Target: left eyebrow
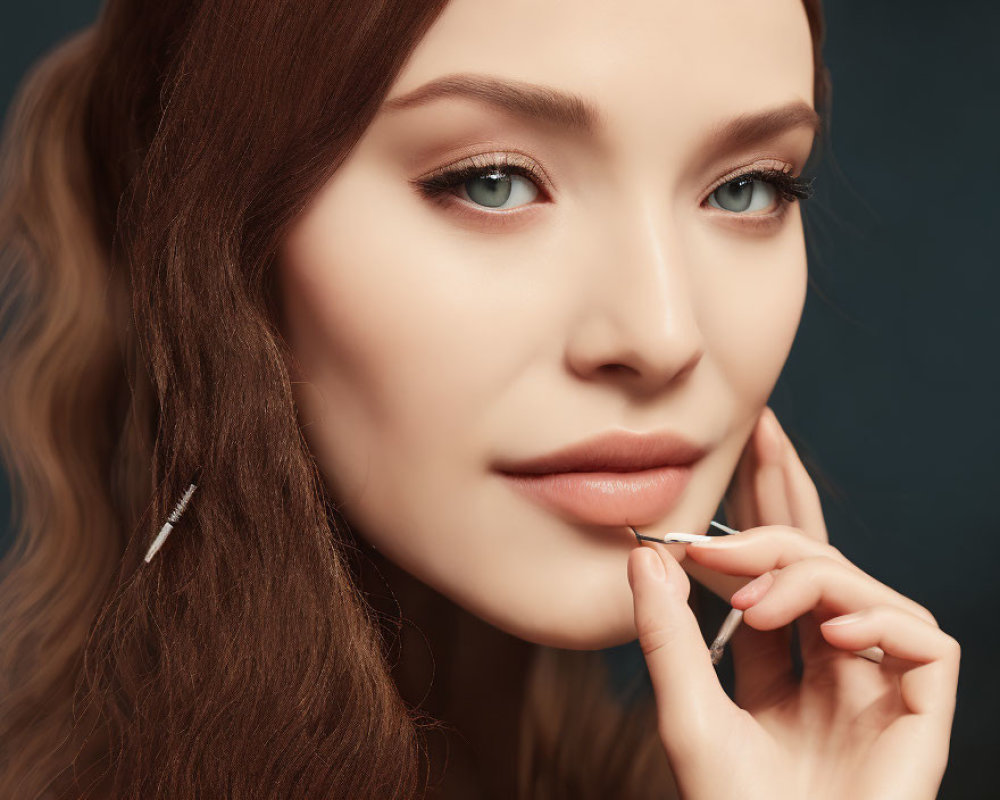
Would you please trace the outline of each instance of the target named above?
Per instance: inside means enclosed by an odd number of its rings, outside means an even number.
[[[799,127],[808,127],[814,135],[822,130],[822,119],[813,107],[800,100],[775,108],[759,112],[753,112],[740,115],[718,126],[711,131],[702,147],[702,152],[707,160],[714,159],[740,147],[749,147],[770,140],[787,131]]]

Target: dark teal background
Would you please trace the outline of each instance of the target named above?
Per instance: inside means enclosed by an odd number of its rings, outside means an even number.
[[[833,76],[832,140],[816,173],[816,196],[805,204],[811,283],[801,328],[771,402],[789,433],[830,479],[836,494],[821,486],[832,542],[861,568],[929,608],[964,648],[950,763],[940,798],[1000,797],[995,775],[1000,709],[1000,635],[997,567],[1000,545],[995,493],[1000,480],[997,347],[1000,343],[998,229],[1000,225],[1000,70],[997,41],[1000,36],[1000,6],[987,0],[943,3],[872,0],[826,0],[827,36],[825,55]],[[0,26],[0,100],[5,108],[29,64],[65,34],[94,20],[99,2],[10,3],[6,1]],[[0,480],[0,520],[9,518],[9,492]],[[747,47],[781,45],[773,42],[748,42]],[[0,551],[10,537],[0,528]]]

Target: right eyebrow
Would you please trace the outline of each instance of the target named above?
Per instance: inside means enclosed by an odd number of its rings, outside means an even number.
[[[543,120],[593,136],[604,123],[604,117],[599,109],[578,95],[531,83],[470,74],[452,74],[429,82],[404,95],[385,101],[379,111],[389,112],[421,105],[440,98],[454,96],[466,97],[481,101],[527,119]]]

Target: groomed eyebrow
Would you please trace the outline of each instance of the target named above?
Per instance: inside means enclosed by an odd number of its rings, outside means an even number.
[[[757,112],[746,113],[733,118],[712,130],[702,148],[702,152],[707,160],[714,159],[740,147],[748,147],[768,141],[787,131],[800,127],[807,127],[814,136],[822,131],[822,118],[813,107],[800,100],[782,106]]]
[[[594,136],[606,125],[606,117],[599,108],[578,95],[549,87],[513,80],[470,74],[452,74],[431,81],[404,95],[384,101],[378,113],[411,108],[447,97],[466,97],[509,112],[526,119],[550,122],[578,133]],[[771,139],[792,128],[806,126],[815,134],[821,130],[822,118],[811,106],[800,100],[777,108],[743,114],[723,123],[711,131],[702,149],[710,159],[738,146],[748,146]]]
[[[571,129],[576,132],[595,135],[604,124],[603,115],[598,108],[577,95],[543,86],[519,81],[467,74],[455,74],[433,80],[404,95],[384,102],[380,110],[389,112],[413,107],[446,97],[467,97],[507,111],[524,118],[551,122]]]

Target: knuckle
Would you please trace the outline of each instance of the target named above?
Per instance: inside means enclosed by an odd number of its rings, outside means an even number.
[[[826,542],[819,542],[818,545],[817,555],[820,555],[840,565],[850,566],[854,566],[852,562],[836,547]]]
[[[910,601],[914,603],[914,609],[918,615],[924,617],[928,622],[936,627],[940,627],[936,617],[924,606],[914,601]]]
[[[640,634],[639,639],[641,651],[645,657],[649,657],[669,646],[669,638],[664,635],[662,631],[655,630],[651,630]]]
[[[814,482],[811,479],[807,481],[804,481],[801,489],[805,496],[812,500],[816,501],[819,505],[821,498],[818,489]]]
[[[938,622],[932,613],[925,607],[895,590],[889,587],[885,587],[892,593],[896,607],[917,617],[928,624],[934,627],[939,628]]]
[[[944,645],[946,649],[946,658],[956,663],[960,662],[961,656],[961,646],[957,639],[942,631],[941,634],[944,638]]]
[[[817,577],[827,576],[834,572],[842,570],[844,565],[839,561],[825,554],[815,554],[806,557],[786,568],[793,575],[807,579],[813,580]]]
[[[824,540],[811,536],[801,528],[781,525],[775,527],[774,535],[781,543],[788,552],[805,552],[809,554],[803,557],[804,559],[815,555],[823,555],[839,563],[850,564],[849,560],[835,547]]]
[[[866,609],[867,614],[881,622],[888,622],[892,618],[897,617],[901,610],[896,606],[889,603],[875,603]]]
[[[841,563],[845,563],[852,564],[848,558],[836,547],[828,543],[823,543],[823,552],[829,557]]]
[[[636,625],[640,648],[644,656],[648,658],[663,649],[669,647],[672,641],[676,638],[669,629],[657,619],[651,616],[645,615],[638,618]]]
[[[808,539],[806,533],[800,528],[794,526],[782,524],[777,524],[772,526],[772,535],[779,539],[795,543],[799,543],[803,539]]]
[[[799,529],[788,525],[780,524],[767,524],[745,529],[744,533],[753,533],[753,539],[757,542],[782,542],[794,537],[799,537],[803,535]]]
[[[894,616],[901,613],[916,616],[936,628],[938,628],[936,621],[930,613],[922,606],[900,595],[906,603],[905,607],[893,602],[878,603],[871,607],[874,613],[876,613],[880,616]]]

